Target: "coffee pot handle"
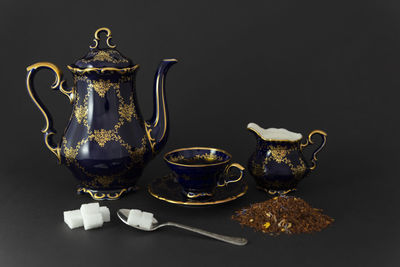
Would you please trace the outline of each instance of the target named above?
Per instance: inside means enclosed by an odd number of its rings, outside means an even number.
[[[327,133],[321,130],[313,130],[308,136],[308,138],[304,144],[300,144],[300,148],[302,149],[305,147],[306,147],[311,144],[314,144],[314,141],[312,141],[312,136],[316,134],[320,135],[322,139],[322,142],[313,153],[312,156],[311,162],[312,160],[313,165],[308,169],[313,170],[316,168],[316,163],[317,159],[316,156],[319,151],[325,146],[327,138]]]
[[[65,80],[62,80],[62,73],[60,69],[52,63],[46,62],[39,62],[34,64],[27,67],[27,75],[26,82],[28,93],[32,100],[44,116],[45,120],[45,126],[42,130],[42,133],[44,133],[44,141],[46,146],[51,152],[55,154],[59,161],[59,163],[61,162],[60,147],[59,145],[54,145],[52,141],[52,137],[56,132],[53,128],[53,123],[51,115],[45,106],[40,100],[33,85],[33,80],[37,72],[42,69],[49,69],[53,71],[56,77],[55,81],[51,87],[54,90],[58,90],[69,98],[71,104],[74,102],[74,91],[73,89],[69,91],[65,89],[64,90]]]
[[[244,170],[245,168],[241,165],[237,163],[233,163],[229,165],[225,168],[224,175],[224,179],[222,185],[219,181],[217,185],[218,187],[222,187],[228,184],[237,182],[241,180],[243,176]],[[228,176],[229,170],[233,167],[237,168],[240,172],[240,173],[239,177],[231,180],[227,180],[226,177]]]

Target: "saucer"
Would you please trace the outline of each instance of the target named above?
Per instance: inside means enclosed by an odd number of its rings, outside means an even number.
[[[248,188],[247,183],[243,180],[236,183],[232,183],[227,185],[223,187],[217,187],[215,191],[214,195],[206,198],[198,199],[190,199],[186,197],[182,193],[182,189],[176,178],[176,174],[171,173],[161,178],[157,178],[151,182],[148,188],[149,193],[154,197],[167,202],[180,205],[189,206],[201,206],[214,205],[229,202],[238,198],[244,195]]]

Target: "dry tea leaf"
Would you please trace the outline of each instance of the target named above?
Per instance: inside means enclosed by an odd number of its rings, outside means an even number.
[[[257,231],[261,231],[273,235],[278,235],[283,232],[289,234],[309,233],[321,231],[328,226],[335,220],[322,213],[322,209],[317,209],[312,207],[302,199],[296,197],[286,196],[278,196],[264,202],[252,204],[250,207],[236,211],[232,218],[242,224],[253,228]]]

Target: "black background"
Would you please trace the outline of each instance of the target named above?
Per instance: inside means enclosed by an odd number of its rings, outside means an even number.
[[[292,0],[266,1],[203,1],[83,1],[75,2],[37,1],[2,1],[0,5],[1,80],[0,227],[0,266],[205,266],[243,266],[247,264],[269,266],[396,266],[400,263],[398,189],[400,185],[398,175],[399,126],[397,122],[400,61],[400,6],[398,1],[296,1]],[[141,66],[137,78],[137,95],[145,118],[151,118],[153,74],[160,59],[175,57],[180,62],[171,68],[167,78],[167,91],[171,122],[170,139],[161,154],[175,148],[191,146],[209,146],[222,148],[230,152],[236,161],[245,165],[255,146],[255,139],[246,129],[247,122],[255,122],[264,127],[283,127],[307,135],[311,130],[322,129],[328,133],[327,147],[320,153],[317,170],[301,183],[296,194],[337,220],[323,232],[308,235],[271,237],[240,226],[229,218],[234,211],[255,202],[268,199],[264,193],[255,189],[253,178],[247,175],[250,190],[244,197],[228,204],[206,208],[187,208],[174,206],[152,198],[144,188],[153,179],[168,172],[160,154],[149,164],[139,182],[140,191],[115,202],[102,202],[113,211],[112,221],[101,229],[89,231],[81,229],[71,231],[63,222],[62,211],[79,208],[80,204],[90,202],[88,196],[75,196],[75,180],[65,167],[57,165],[56,159],[44,146],[40,130],[44,123],[43,117],[28,97],[25,85],[26,67],[38,61],[50,61],[62,68],[70,85],[72,77],[65,67],[87,52],[95,30],[100,27],[109,27],[119,50]],[[244,247],[237,247],[176,229],[163,229],[152,233],[140,232],[123,225],[115,216],[116,209],[126,207],[154,212],[159,219],[175,221],[224,234],[247,237],[250,243]],[[54,78],[50,72],[42,71],[35,83],[41,97],[53,114],[57,131],[61,134],[72,111],[64,95],[49,90]]]

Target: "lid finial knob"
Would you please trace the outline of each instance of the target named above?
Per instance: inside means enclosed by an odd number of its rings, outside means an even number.
[[[110,44],[110,40],[112,39],[111,32],[111,30],[105,27],[103,27],[98,29],[97,29],[95,33],[94,32],[94,37],[93,42],[94,40],[94,45],[88,46],[92,49],[93,49],[97,48],[98,44],[99,39],[100,41],[99,34],[101,32],[106,32],[106,36],[107,38],[106,43],[109,48],[114,48],[117,46],[115,45]]]

